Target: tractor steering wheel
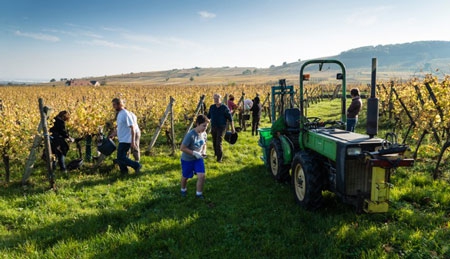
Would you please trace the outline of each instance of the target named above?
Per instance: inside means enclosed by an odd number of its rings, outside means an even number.
[[[336,120],[334,123],[335,125],[340,126],[345,126],[345,123],[339,120]]]
[[[345,123],[339,120],[334,120],[336,121],[327,121],[323,124],[327,125],[327,124],[331,126],[327,127],[327,129],[342,129],[343,126],[345,126]]]
[[[307,122],[310,123],[317,123],[322,119],[319,117],[306,117]]]
[[[341,126],[345,126],[345,123],[342,121],[336,121],[336,125]]]

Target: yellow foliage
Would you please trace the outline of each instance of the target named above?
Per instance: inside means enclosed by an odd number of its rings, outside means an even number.
[[[153,132],[168,104],[171,96],[176,100],[173,107],[176,123],[185,123],[185,116],[192,117],[201,95],[206,95],[205,102],[209,107],[213,102],[213,94],[217,92],[223,95],[231,93],[238,97],[245,90],[246,98],[254,98],[258,92],[263,99],[270,90],[270,85],[258,85],[241,87],[237,86],[141,86],[123,86],[94,87],[90,86],[50,87],[46,86],[0,87],[0,95],[3,102],[3,109],[0,113],[0,153],[7,153],[12,156],[22,159],[27,155],[32,143],[33,137],[36,133],[40,120],[40,116],[38,108],[38,98],[43,98],[45,105],[53,109],[48,122],[50,128],[53,124],[53,119],[60,111],[65,110],[69,111],[71,115],[67,127],[72,137],[79,137],[97,133],[99,127],[115,120],[115,112],[112,107],[112,99],[118,97],[124,99],[126,108],[136,114],[143,132]]]

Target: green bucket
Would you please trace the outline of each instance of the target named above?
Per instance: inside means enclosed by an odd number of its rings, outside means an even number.
[[[259,143],[261,147],[269,147],[272,139],[273,137],[271,133],[271,128],[260,128],[258,130],[260,134],[260,139]]]
[[[268,147],[262,147],[262,154],[264,154],[260,157],[261,159],[268,168],[269,165],[269,160],[270,152],[270,148]]]

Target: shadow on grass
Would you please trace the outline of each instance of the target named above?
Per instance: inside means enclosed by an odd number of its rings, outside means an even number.
[[[149,174],[150,170],[145,169],[139,174],[135,174],[133,169],[129,168],[129,174],[121,174],[117,165],[109,164],[102,164],[99,168],[94,169],[92,165],[85,166],[78,170],[70,171],[68,173],[70,179],[79,175],[87,176],[84,179],[74,185],[73,188],[78,189],[97,185],[110,184],[115,182],[118,180],[124,180],[135,179],[143,176]],[[43,193],[50,191],[50,187],[45,169],[43,164],[41,164],[34,171],[30,178],[28,185],[22,185],[21,180],[15,180],[11,182],[3,188],[0,189],[0,196],[2,197],[9,198],[20,197],[24,195],[31,195]],[[166,163],[152,168],[151,170],[152,174],[163,174],[168,171],[173,170],[175,164],[171,163]],[[63,188],[65,185],[64,181],[66,180],[59,170],[56,170],[55,175],[55,181],[58,188]],[[95,179],[87,177],[93,175],[100,177]]]
[[[327,208],[314,212],[305,211],[296,205],[288,183],[277,183],[273,181],[263,166],[249,166],[233,172],[208,179],[205,188],[206,200],[202,201],[195,198],[192,190],[186,199],[174,196],[171,202],[181,201],[175,214],[178,218],[182,218],[194,212],[197,216],[196,220],[190,222],[184,226],[176,225],[169,229],[161,229],[140,240],[122,244],[114,249],[97,254],[95,258],[125,257],[131,255],[150,257],[203,257],[214,256],[239,258],[296,256],[317,257],[326,254],[330,244],[336,241],[333,232],[340,230],[336,226],[356,220],[353,209],[338,203],[333,196],[327,196]],[[188,189],[193,190],[195,181],[189,185]],[[179,191],[178,187],[173,190],[178,196]]]
[[[146,218],[156,206],[161,205],[162,201],[158,199],[154,200],[144,198],[141,201],[130,206],[125,206],[120,210],[101,210],[99,214],[91,215],[74,215],[74,218],[61,220],[27,232],[12,236],[3,240],[3,246],[6,248],[11,248],[19,246],[25,240],[31,240],[35,242],[39,249],[46,250],[50,248],[57,243],[70,239],[75,240],[87,240],[93,236],[97,235],[101,235],[109,231],[118,231],[133,222],[137,221],[142,218]]]
[[[263,257],[281,257],[292,256],[317,257],[334,254],[329,245],[337,242],[336,232],[340,231],[340,226],[355,221],[356,217],[352,209],[333,201],[334,197],[327,197],[327,208],[316,212],[305,211],[296,205],[289,184],[279,184],[273,181],[262,165],[260,166],[245,166],[235,171],[230,171],[208,178],[205,187],[206,200],[195,199],[195,178],[188,183],[188,197],[184,198],[180,197],[178,179],[171,179],[174,185],[152,189],[152,195],[142,195],[139,202],[128,205],[119,210],[101,210],[93,215],[77,215],[73,218],[60,220],[35,229],[5,237],[2,243],[5,248],[18,251],[25,240],[34,243],[39,251],[45,253],[71,241],[83,242],[93,250],[90,254],[98,258],[163,257]],[[84,182],[74,188],[91,187],[92,183]],[[95,181],[93,184],[106,184],[110,179]],[[358,252],[365,248],[351,248]],[[132,176],[124,181],[134,181]]]
[[[148,175],[163,174],[169,171],[175,170],[173,168],[178,166],[178,163],[165,163],[160,165],[152,167],[151,170],[147,169],[145,165],[140,174],[135,174],[133,169],[129,168],[129,174],[121,174],[117,165],[111,170],[108,166],[109,171],[99,173],[101,179],[92,179],[84,180],[78,183],[73,187],[76,189],[80,189],[91,186],[107,184],[111,184],[119,180],[125,181],[139,178]]]

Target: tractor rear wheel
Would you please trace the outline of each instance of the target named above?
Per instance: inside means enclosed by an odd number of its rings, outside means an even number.
[[[282,181],[286,180],[289,176],[289,172],[290,166],[284,164],[283,151],[281,144],[281,141],[278,139],[273,139],[271,145],[270,144],[269,161],[269,165],[271,173],[274,179],[278,181]]]
[[[324,185],[324,180],[322,172],[318,169],[314,160],[313,156],[306,152],[300,152],[295,155],[293,160],[292,167],[292,183],[295,199],[297,203],[306,209],[310,210],[314,210],[319,208],[322,204],[323,197],[322,192]]]

